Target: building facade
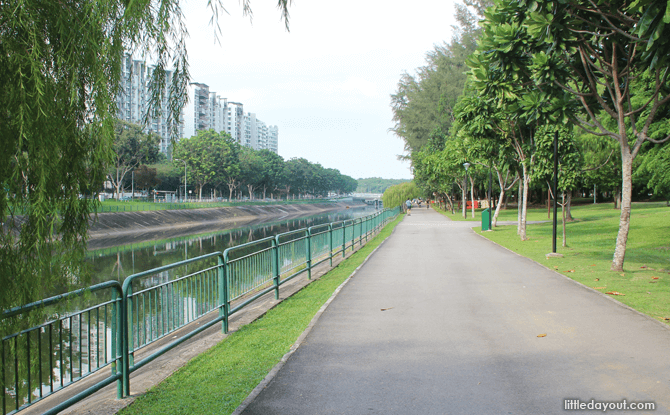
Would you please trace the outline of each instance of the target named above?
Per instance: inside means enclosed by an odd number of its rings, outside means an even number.
[[[171,145],[171,127],[175,126],[177,137],[183,136],[183,119],[173,121],[169,111],[170,89],[173,73],[172,71],[165,71],[166,78],[165,89],[162,93],[158,111],[149,113],[150,98],[149,81],[152,77],[155,66],[147,66],[145,61],[132,59],[131,55],[125,53],[122,64],[120,91],[117,100],[118,119],[140,125],[144,125],[144,132],[149,133],[154,133],[160,137],[159,148],[162,153],[169,157]]]
[[[189,85],[188,100],[178,120],[173,121],[169,111],[170,87],[173,75],[172,71],[166,71],[166,81],[158,111],[149,113],[149,105],[151,101],[149,83],[156,66],[147,66],[145,61],[133,59],[131,55],[125,54],[123,59],[120,92],[117,97],[118,119],[145,126],[145,133],[153,132],[160,137],[160,151],[170,158],[171,152],[171,132],[176,129],[176,139],[193,136],[200,130],[212,129],[218,132],[226,132],[241,145],[258,150],[267,149],[278,153],[278,130],[276,126],[268,126],[253,113],[244,113],[244,107],[242,103],[230,101],[217,95],[207,84],[194,82]]]

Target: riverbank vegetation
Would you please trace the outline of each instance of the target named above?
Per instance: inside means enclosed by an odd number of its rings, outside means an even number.
[[[414,181],[412,181],[393,186],[387,189],[382,196],[383,205],[388,207],[403,206],[404,209],[404,202],[409,199],[412,200],[419,197],[422,193],[421,191]]]
[[[290,349],[309,324],[314,316],[339,285],[346,280],[371,252],[385,240],[403,217],[400,216],[360,249],[326,274],[266,313],[263,317],[252,323],[242,327],[205,353],[193,359],[183,368],[139,398],[127,408],[120,411],[121,415],[144,414],[193,413],[229,414],[234,411]]]
[[[187,31],[179,1],[129,2],[115,0],[55,2],[28,0],[20,2],[0,2],[0,69],[0,144],[0,281],[0,310],[42,298],[44,292],[82,278],[81,265],[86,248],[86,238],[90,214],[96,205],[95,197],[102,186],[114,158],[113,151],[116,119],[118,112],[116,97],[120,94],[123,56],[128,51],[153,58],[154,67],[148,93],[147,120],[166,107],[172,136],[177,136],[178,121],[187,96],[189,77],[186,43]],[[217,28],[221,1],[208,2],[213,23]],[[288,1],[279,0],[278,9],[288,28]],[[245,15],[251,12],[247,1],[244,8]]]
[[[385,179],[377,177],[371,178],[362,178],[357,180],[358,184],[356,191],[358,193],[384,193],[389,187],[397,185],[405,182],[409,182],[411,180],[403,179]]]
[[[415,181],[424,196],[438,199],[452,213],[468,199],[487,200],[487,191],[491,186],[496,207],[494,223],[510,200],[518,207],[517,238],[528,241],[527,226],[529,207],[548,199],[556,199],[564,208],[566,225],[572,220],[572,199],[578,197],[612,201],[619,217],[616,243],[611,248],[611,269],[622,272],[633,225],[631,214],[633,201],[656,200],[670,204],[670,82],[668,61],[670,54],[670,4],[649,1],[592,3],[579,0],[561,1],[466,0],[457,9],[458,30],[451,42],[440,45],[427,54],[426,64],[413,75],[403,74],[391,101],[395,125],[391,130],[405,141],[406,157],[411,160]],[[554,144],[558,162],[557,188],[552,191]]]
[[[303,158],[293,158],[288,160],[269,150],[256,150],[242,146],[228,134],[224,132],[218,133],[213,130],[198,131],[196,135],[189,138],[183,138],[173,144],[171,161],[166,160],[164,155],[160,154],[152,134],[142,133],[141,126],[121,122],[117,131],[114,150],[117,162],[108,169],[108,182],[113,185],[112,194],[115,199],[127,198],[125,192],[133,189],[148,197],[170,201],[183,200],[200,201],[204,199],[234,201],[262,199],[298,199],[324,197],[330,194],[347,194],[356,190],[357,180],[340,173],[337,169],[323,167],[318,163],[312,163]]]

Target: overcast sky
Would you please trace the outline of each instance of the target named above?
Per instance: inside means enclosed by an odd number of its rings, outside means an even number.
[[[215,43],[214,28],[209,23],[211,12],[204,1],[192,1],[183,7],[190,36],[188,44],[189,61],[192,81],[206,84],[221,97],[244,104],[244,111],[254,113],[268,125],[277,125],[279,132],[279,154],[285,158],[302,157],[357,179],[371,177],[394,178],[412,178],[408,162],[398,161],[396,156],[403,153],[403,141],[387,130],[393,126],[390,95],[395,92],[401,75],[405,71],[413,74],[416,68],[425,65],[425,54],[437,44],[450,41],[455,23],[453,1],[343,0],[332,2],[313,0],[294,0],[290,10],[290,32],[286,32],[274,1],[252,1],[253,23],[243,16],[238,1],[224,0],[230,14],[223,14],[218,18],[224,34],[220,44]]]

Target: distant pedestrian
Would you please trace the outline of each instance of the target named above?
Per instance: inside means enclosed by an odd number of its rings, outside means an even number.
[[[405,203],[407,210],[407,215],[410,215],[411,213],[412,203],[409,198],[408,198]]]

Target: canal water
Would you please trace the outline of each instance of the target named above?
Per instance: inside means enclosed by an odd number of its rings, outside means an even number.
[[[91,304],[100,302],[97,295],[82,298],[80,303],[72,303],[70,309],[51,313],[44,311],[48,321],[40,328],[2,339],[1,356],[0,382],[4,387],[0,413],[7,413],[49,394],[110,363],[113,359],[113,315],[111,306],[89,308]],[[90,251],[86,259],[93,272],[93,284],[114,280],[121,282],[130,275],[225,249],[233,246],[295,230],[328,223],[354,219],[372,214],[376,211],[373,207],[362,207],[288,220],[280,220],[240,228],[157,241],[151,241]],[[133,347],[141,347],[143,332],[159,331],[163,325],[164,310],[149,301],[149,306],[137,308],[132,337],[138,342]],[[183,315],[193,314],[195,310],[208,307],[198,296],[187,291],[175,297],[175,308]],[[138,282],[138,290],[171,281],[185,273],[178,268],[152,276]],[[60,320],[56,317],[63,312],[71,316]]]
[[[93,284],[110,280],[116,280],[121,282],[130,275],[218,251],[222,252],[227,248],[282,233],[317,225],[358,218],[374,213],[376,209],[372,207],[359,207],[339,211],[288,220],[282,220],[233,229],[221,230],[212,233],[198,234],[164,240],[150,241],[90,251],[87,256],[87,260],[92,268]]]

